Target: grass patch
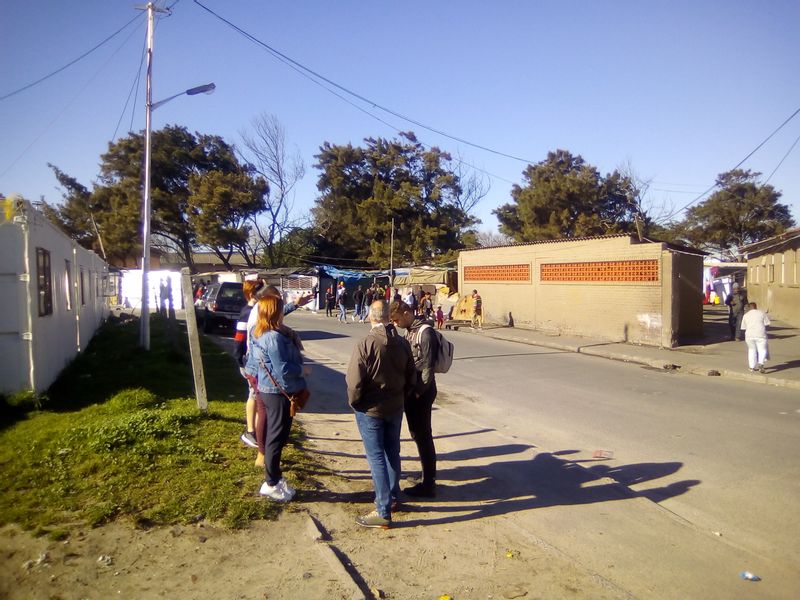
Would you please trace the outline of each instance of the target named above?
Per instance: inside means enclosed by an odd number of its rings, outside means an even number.
[[[244,527],[251,520],[277,517],[281,507],[256,495],[264,472],[253,467],[254,453],[237,440],[242,427],[246,388],[233,359],[207,339],[202,346],[209,398],[209,412],[198,411],[193,394],[185,331],[179,331],[175,343],[169,340],[163,320],[153,319],[150,354],[138,349],[138,322],[105,324],[85,352],[67,368],[43,399],[4,399],[1,405],[17,418],[0,432],[0,524],[15,523],[55,538],[62,538],[70,524],[97,525],[126,516],[142,526],[175,524],[207,519],[235,528]],[[295,424],[292,441],[284,452],[285,471],[294,481],[310,478],[317,469],[295,445],[300,434]]]

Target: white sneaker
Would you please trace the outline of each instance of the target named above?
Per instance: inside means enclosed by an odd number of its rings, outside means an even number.
[[[259,494],[267,497],[278,502],[287,502],[292,499],[292,495],[287,492],[281,485],[280,482],[272,487],[265,481],[262,485],[259,491]]]
[[[281,478],[276,486],[277,487],[281,488],[284,492],[290,496],[290,499],[294,497],[296,493],[296,489],[289,485],[285,478]]]

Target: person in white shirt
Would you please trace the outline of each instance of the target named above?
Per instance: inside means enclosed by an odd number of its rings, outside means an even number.
[[[751,371],[765,372],[765,363],[768,358],[768,348],[767,333],[766,329],[770,322],[767,314],[762,311],[757,309],[757,304],[753,302],[748,305],[749,309],[743,316],[741,324],[741,328],[745,333],[745,340],[748,351],[748,363]]]

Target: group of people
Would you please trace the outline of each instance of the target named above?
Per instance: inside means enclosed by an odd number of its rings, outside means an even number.
[[[385,287],[374,284],[365,290],[360,284],[353,293],[353,311],[351,317],[353,322],[357,321],[363,323],[368,322],[368,312],[369,308],[375,300],[382,299],[386,301],[403,301],[410,307],[414,313],[430,320],[435,319],[438,328],[441,329],[445,319],[441,304],[434,309],[432,293],[421,290],[418,297],[410,287],[404,296],[397,288]],[[347,306],[350,300],[349,293],[346,288],[344,282],[339,282],[336,288],[328,287],[326,291],[326,316],[334,317],[334,310],[338,309],[336,316],[340,322],[347,323],[348,315]]]
[[[436,493],[436,453],[431,426],[432,410],[437,392],[434,368],[439,343],[431,322],[400,299],[390,304],[384,297],[373,297],[365,313],[372,328],[354,349],[346,374],[347,396],[361,435],[375,490],[375,510],[356,519],[359,525],[372,528],[390,528],[392,511],[397,510],[400,494],[400,432],[404,413],[422,465],[422,476],[419,482],[401,491],[410,498],[433,498]],[[245,281],[243,288],[248,303],[242,310],[236,326],[235,355],[249,389],[246,405],[246,429],[241,435],[242,442],[257,449],[256,466],[264,468],[265,479],[258,493],[275,501],[288,502],[295,496],[295,489],[284,479],[281,467],[282,451],[288,441],[292,423],[291,397],[307,388],[302,342],[297,334],[283,322],[284,316],[312,299],[311,295],[302,297],[295,303],[284,303],[278,289],[260,280]],[[398,333],[398,327],[405,331],[405,336]]]
[[[771,324],[768,315],[763,311],[759,310],[755,302],[749,302],[745,290],[737,283],[733,283],[731,294],[727,297],[725,302],[729,309],[730,340],[745,340],[747,348],[748,366],[751,371],[765,373],[765,364],[769,357],[767,327]]]
[[[354,412],[357,426],[362,438],[375,492],[375,510],[357,518],[355,522],[364,527],[388,529],[392,523],[392,513],[398,509],[400,498],[400,433],[404,413],[410,434],[416,445],[422,467],[422,476],[419,482],[401,491],[410,498],[428,498],[436,496],[436,453],[431,424],[433,404],[437,395],[434,367],[439,342],[430,322],[400,299],[390,303],[381,298],[369,306],[368,316],[371,327],[367,336],[358,343],[352,354],[346,375],[348,401]],[[406,330],[402,337],[397,327]]]

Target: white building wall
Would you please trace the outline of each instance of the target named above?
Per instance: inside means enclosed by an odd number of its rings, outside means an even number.
[[[0,391],[11,392],[28,389],[38,392],[46,390],[66,365],[87,346],[96,329],[108,315],[105,288],[108,277],[108,266],[96,254],[81,247],[50,223],[43,214],[24,201],[5,200],[0,225],[0,302],[9,309],[8,321],[4,320],[0,332],[0,350],[11,359],[0,361]],[[37,248],[49,253],[50,265],[49,281],[52,293],[52,312],[40,316],[39,302],[40,292],[37,265]]]

